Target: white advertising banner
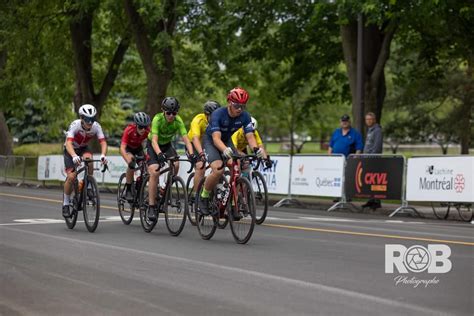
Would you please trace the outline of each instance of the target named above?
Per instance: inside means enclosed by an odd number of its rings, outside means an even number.
[[[408,201],[423,201],[446,202],[474,202],[474,156],[466,156],[464,157],[420,157],[408,159],[407,177],[406,186],[406,196]]]
[[[270,157],[273,162],[273,167],[265,171],[265,165],[261,164],[258,171],[262,173],[266,181],[268,193],[273,194],[288,194],[289,173],[290,161],[290,156],[286,155],[279,156],[275,155],[271,155]]]
[[[62,155],[52,155],[48,156],[40,156],[38,159],[38,163],[37,174],[38,180],[58,180],[63,181],[65,178],[64,163],[64,159]]]
[[[292,166],[291,193],[298,195],[324,196],[331,197],[341,197],[343,186],[342,182],[344,170],[344,164],[345,158],[342,156],[294,156]]]

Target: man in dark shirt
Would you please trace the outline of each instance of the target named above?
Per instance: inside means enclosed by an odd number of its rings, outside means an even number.
[[[356,129],[352,128],[349,115],[345,114],[340,119],[341,128],[336,129],[333,133],[330,140],[328,152],[330,154],[342,154],[346,157],[353,153],[360,154],[364,148],[361,135]]]
[[[383,150],[383,139],[382,130],[380,126],[376,121],[376,116],[373,112],[368,112],[365,117],[365,121],[367,126],[367,133],[366,140],[364,148],[364,154],[381,154]],[[378,199],[371,199],[361,207],[369,207],[374,210],[381,207],[381,201]]]

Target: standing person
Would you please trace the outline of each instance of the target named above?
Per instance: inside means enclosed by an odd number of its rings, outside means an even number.
[[[100,158],[103,164],[107,164],[106,154],[107,152],[107,145],[103,131],[100,125],[96,120],[97,109],[91,104],[85,104],[80,107],[78,111],[80,118],[71,123],[67,132],[65,141],[63,154],[67,177],[64,183],[63,205],[62,210],[62,215],[67,218],[71,216],[70,209],[71,196],[76,175],[75,167],[80,164],[83,158],[92,159],[92,153],[88,146],[89,141],[94,137],[98,138],[101,148],[101,154]],[[88,175],[93,175],[93,165],[89,164]]]
[[[231,138],[234,132],[243,127],[245,136],[250,146],[259,158],[263,158],[264,154],[264,150],[258,147],[254,134],[254,129],[251,120],[251,116],[245,110],[249,97],[248,93],[240,87],[236,87],[229,92],[227,96],[227,107],[220,108],[213,112],[204,136],[203,141],[204,152],[212,170],[209,176],[205,178],[204,186],[201,193],[201,198],[199,201],[198,210],[205,215],[209,214],[209,198],[210,194],[217,184],[220,178],[224,174],[224,169],[220,169],[224,158],[230,159],[235,152],[235,148]]]
[[[381,154],[383,150],[383,138],[382,129],[376,121],[376,115],[372,112],[368,112],[365,117],[365,122],[367,126],[367,133],[366,140],[364,148],[364,154]],[[371,199],[361,207],[369,207],[374,210],[381,207],[381,201],[378,199]]]
[[[330,154],[342,154],[346,157],[352,154],[360,154],[364,148],[361,134],[355,129],[351,127],[350,117],[346,113],[340,117],[340,128],[336,129],[333,133],[330,140],[328,152]]]

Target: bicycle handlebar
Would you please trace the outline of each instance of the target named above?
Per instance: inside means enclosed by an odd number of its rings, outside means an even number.
[[[231,154],[233,155],[229,158],[224,158],[222,162],[222,165],[216,170],[220,170],[224,169],[229,159],[240,160],[249,160],[251,163],[251,161],[259,159],[256,155],[247,155]],[[257,168],[259,166],[260,162],[258,162],[257,164]]]
[[[171,163],[179,161],[186,161],[191,163],[191,167],[190,168],[187,172],[189,174],[191,173],[194,168],[195,164],[195,162],[194,162],[189,159],[181,159],[180,156],[177,156],[173,157],[167,158],[165,159]],[[156,172],[158,172],[162,166],[160,166],[157,170],[156,168]]]

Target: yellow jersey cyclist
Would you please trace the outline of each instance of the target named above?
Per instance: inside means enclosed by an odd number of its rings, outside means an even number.
[[[193,149],[187,135],[187,131],[183,121],[178,114],[180,107],[179,101],[173,97],[166,97],[162,102],[162,112],[155,115],[152,121],[151,127],[151,131],[148,136],[147,147],[147,152],[148,158],[147,162],[149,175],[149,208],[146,216],[151,220],[156,220],[157,207],[155,203],[160,174],[159,169],[165,164],[167,157],[175,157],[177,154],[171,143],[174,137],[179,132],[186,147],[189,160],[195,160],[193,153]],[[176,162],[175,167],[178,173],[179,163]]]
[[[203,177],[205,173],[205,166],[206,160],[202,144],[202,138],[205,133],[207,128],[210,115],[216,110],[222,106],[217,102],[212,100],[208,100],[204,105],[203,112],[195,116],[191,122],[190,129],[188,133],[188,137],[191,141],[193,146],[194,151],[198,156],[195,168],[194,183],[194,187],[196,188]]]
[[[62,212],[63,217],[70,217],[70,200],[73,188],[73,184],[76,177],[75,166],[81,163],[83,155],[86,158],[92,158],[92,153],[88,147],[88,143],[93,137],[97,137],[100,143],[101,149],[101,154],[100,158],[103,164],[107,163],[106,155],[107,149],[107,145],[103,131],[100,125],[95,119],[97,112],[96,108],[90,104],[85,104],[80,107],[78,111],[80,118],[71,123],[66,134],[66,140],[64,144],[64,162],[67,175],[64,185],[63,203]],[[93,165],[90,163],[88,172],[90,176],[93,174]]]
[[[234,146],[240,154],[247,154],[248,141],[244,133],[244,129],[242,128],[235,132],[232,136],[232,141]],[[258,129],[258,124],[257,120],[253,117],[251,117],[251,121],[254,131],[255,138],[257,145],[257,147],[263,150],[263,158],[265,161],[264,163],[266,168],[272,168],[272,162],[264,147],[263,142],[258,132],[257,127]],[[249,172],[250,164],[246,161],[242,168],[242,175],[248,176]]]
[[[258,147],[254,135],[254,130],[251,121],[251,116],[245,110],[249,97],[248,93],[242,88],[238,87],[231,90],[227,96],[227,107],[219,108],[212,113],[206,132],[203,136],[203,145],[206,158],[209,163],[212,170],[211,174],[206,178],[199,202],[198,208],[201,213],[206,215],[209,214],[209,196],[219,181],[224,172],[223,168],[221,169],[223,158],[231,158],[235,151],[231,138],[232,134],[243,126],[245,135],[250,146],[259,157],[263,158],[263,150]]]

